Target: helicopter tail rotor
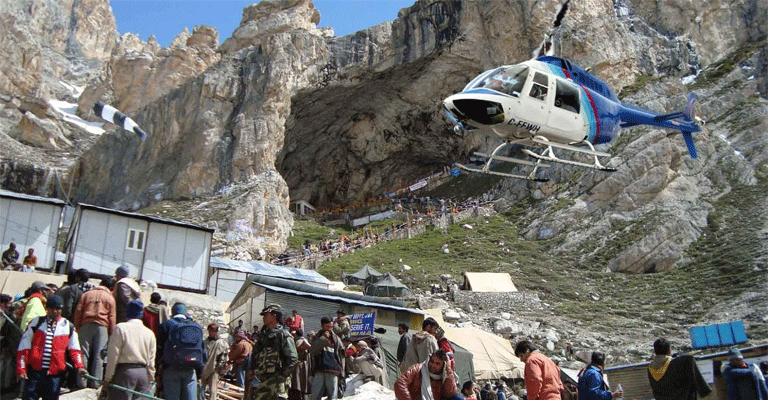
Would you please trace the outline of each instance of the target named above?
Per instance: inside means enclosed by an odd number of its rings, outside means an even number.
[[[692,92],[689,96],[686,106],[684,110],[684,120],[691,122],[695,119],[695,108],[696,94]],[[695,159],[697,155],[696,149],[693,141],[692,132],[683,130],[682,134],[690,156]]]
[[[693,140],[692,133],[683,131],[682,134],[684,140],[691,158],[696,159],[697,157],[697,153]]]

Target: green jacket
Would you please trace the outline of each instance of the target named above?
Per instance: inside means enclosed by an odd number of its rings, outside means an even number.
[[[22,317],[20,326],[22,330],[26,330],[26,328],[30,321],[36,317],[42,316],[46,316],[47,312],[45,306],[45,298],[41,295],[36,293],[31,296],[27,302],[24,313]]]
[[[298,361],[298,357],[294,340],[290,333],[280,325],[271,329],[266,327],[262,328],[259,338],[253,347],[251,366],[261,381],[275,374],[279,375],[286,378],[290,376],[294,367]]]

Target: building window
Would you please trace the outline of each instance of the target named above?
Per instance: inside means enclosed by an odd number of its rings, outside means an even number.
[[[126,248],[134,250],[143,251],[145,247],[145,240],[146,232],[141,230],[129,229],[127,239]]]

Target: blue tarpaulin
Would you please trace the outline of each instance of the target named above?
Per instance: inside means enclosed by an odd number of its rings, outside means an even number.
[[[747,338],[742,321],[734,321],[736,322],[724,323],[704,326],[690,327],[690,332],[692,347],[695,349],[710,347],[715,347],[728,346],[746,342]]]

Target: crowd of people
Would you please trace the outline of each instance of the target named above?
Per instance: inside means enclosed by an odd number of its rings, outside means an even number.
[[[386,358],[376,335],[353,339],[349,319],[342,309],[334,317],[321,316],[319,332],[304,333],[304,319],[295,309],[285,318],[281,305],[271,303],[261,311],[263,325],[247,332],[242,320],[228,330],[231,342],[221,337],[219,324],[210,323],[204,336],[203,327],[190,317],[185,303],[177,302],[169,309],[159,293],[153,293],[146,308],[139,298],[139,288],[126,267],[117,268],[114,278],[102,279],[99,287],[89,284],[90,273],[82,268],[71,272],[62,288],[37,281],[16,298],[0,295],[2,350],[0,357],[0,383],[3,393],[16,392],[25,400],[55,400],[66,390],[101,387],[105,399],[154,398],[196,400],[207,391],[211,400],[231,398],[218,392],[220,380],[230,380],[245,400],[287,399],[296,400],[337,399],[344,391],[346,378],[356,373],[363,382],[375,381],[384,386],[390,386]],[[396,400],[502,400],[523,398],[529,400],[608,400],[624,397],[620,385],[612,391],[604,375],[605,354],[593,351],[589,365],[580,371],[577,385],[561,382],[559,367],[527,340],[516,343],[514,353],[524,364],[524,390],[510,392],[503,382],[478,386],[472,380],[459,384],[453,348],[436,319],[426,317],[419,332],[411,333],[406,323],[397,325],[400,336],[396,357],[400,375],[393,377]],[[697,399],[712,392],[691,355],[672,356],[670,343],[660,338],[653,343],[654,356],[648,367],[648,378],[655,400]],[[729,400],[768,400],[768,388],[760,367],[747,362],[737,349],[732,349],[722,372]]]
[[[456,214],[467,209],[473,209],[482,205],[476,201],[457,203],[451,201],[445,202],[443,201],[431,206],[425,207],[420,211],[417,207],[408,211],[410,216],[409,221],[400,223],[393,223],[376,230],[369,228],[360,228],[353,234],[343,234],[334,239],[324,239],[316,243],[307,240],[302,244],[301,249],[283,253],[269,261],[277,265],[296,265],[306,261],[320,261],[337,257],[384,242],[408,237],[408,228],[417,225],[425,225],[434,224],[446,214]],[[405,211],[400,203],[395,206],[395,211]]]
[[[388,381],[383,351],[377,338],[373,336],[352,340],[350,321],[343,310],[338,310],[335,319],[324,315],[320,320],[320,331],[304,333],[304,318],[295,309],[284,319],[282,306],[271,303],[261,311],[263,326],[248,333],[241,319],[229,332],[235,339],[229,350],[229,360],[236,385],[244,388],[244,399],[273,399],[282,398],[307,400],[326,397],[335,399],[344,390],[345,378],[353,374],[360,374],[362,381],[375,381],[386,386]],[[225,368],[219,374],[229,374]]]

